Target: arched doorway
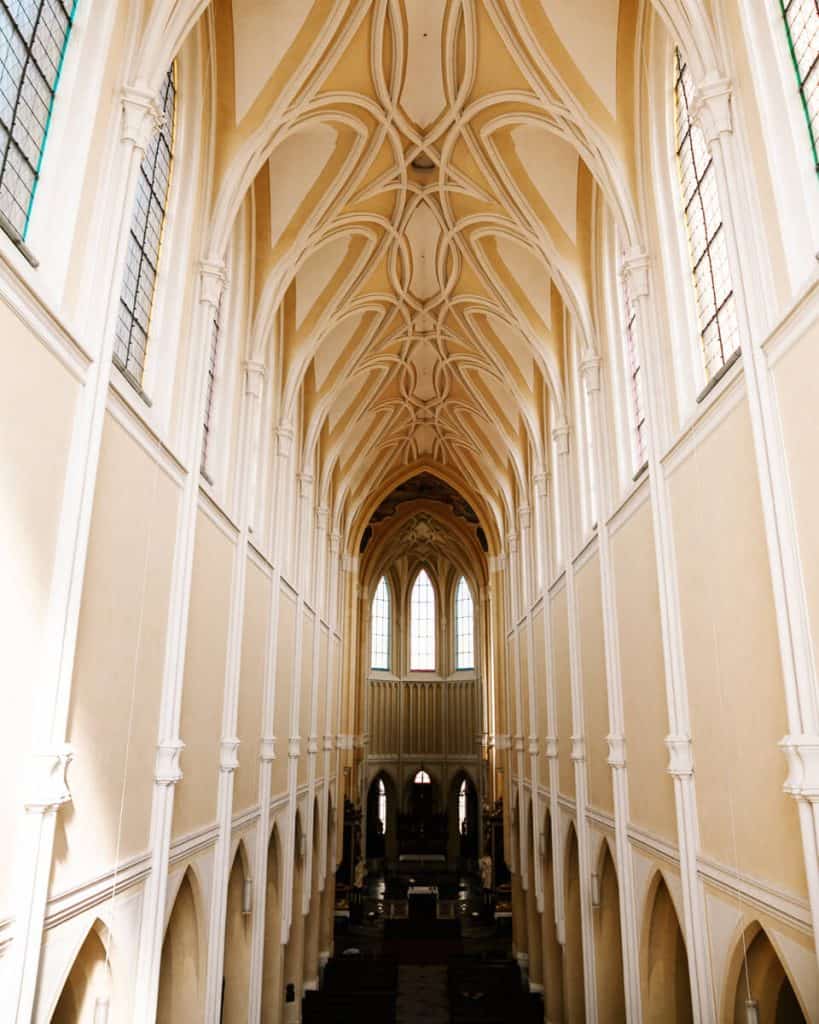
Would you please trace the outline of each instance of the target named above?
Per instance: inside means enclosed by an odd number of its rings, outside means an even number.
[[[51,1020],[53,1024],[93,1024],[98,1002],[102,1004],[110,998],[110,972],[105,948],[96,929],[96,925],[89,932],[78,952],[64,985]]]
[[[570,824],[567,844],[565,886],[565,954],[564,961],[565,977],[564,984],[566,1019],[569,1024],[585,1024],[585,1001],[580,886],[578,842],[574,826]]]
[[[538,911],[536,887],[537,851],[534,835],[534,807],[530,807],[527,832],[528,838],[528,890],[525,894],[527,915],[527,930],[529,985],[532,991],[540,993],[543,989],[542,931],[541,915]]]
[[[644,971],[644,1021],[648,1024],[689,1024],[693,1019],[686,948],[675,909],[665,881],[657,874],[649,894],[647,923],[643,935]]]
[[[320,932],[320,887],[319,868],[321,824],[318,800],[315,800],[314,805],[312,833],[312,847],[309,908],[305,928],[305,948],[303,978],[305,988],[318,989],[319,936]]]
[[[387,772],[381,771],[375,777],[369,787],[367,800],[366,849],[366,860],[385,860],[389,863],[395,863],[397,859],[397,847],[398,841],[397,830],[398,813],[396,788],[393,780]]]
[[[262,990],[262,1008],[261,1019],[264,1024],[280,1024],[282,999],[281,990],[282,950],[281,937],[280,863],[278,830],[274,825],[269,842],[267,854],[263,973]]]
[[[463,870],[473,869],[477,859],[479,827],[478,814],[479,805],[477,789],[467,772],[462,770],[456,773],[450,785],[447,806],[449,840],[448,845],[448,860],[451,866],[459,865]]]
[[[226,1024],[244,1024],[248,1015],[251,927],[250,915],[244,913],[244,894],[245,880],[248,875],[246,868],[246,854],[241,842],[235,856],[229,878],[225,932],[224,971],[222,1003],[222,1021]]]
[[[754,922],[744,933],[738,944],[729,976],[729,990],[724,1017],[727,1024],[748,1024],[747,1001],[752,1000],[757,1004],[759,1024],[805,1024],[806,1019],[795,990],[782,962],[768,936],[758,922]]]
[[[604,839],[598,870],[600,902],[595,914],[595,942],[598,996],[598,1019],[601,1024],[619,1024],[626,1019],[622,951],[621,924],[619,902],[619,889],[615,866],[608,843]]]
[[[331,798],[328,793],[326,838],[326,870],[323,889],[321,894],[320,915],[319,957],[321,970],[333,953],[333,936],[335,901],[335,881],[336,867],[335,860],[336,854],[335,831],[336,825],[334,809]]]
[[[557,1022],[563,1020],[563,951],[557,936],[554,891],[554,850],[552,840],[552,832],[551,817],[547,811],[544,822],[543,893],[542,934],[542,946],[544,970],[544,1000],[547,1020]]]
[[[288,1024],[300,1020],[303,983],[305,920],[302,906],[306,847],[300,812],[296,811],[293,834],[294,850],[292,902],[291,919],[288,941],[284,953],[284,1021]]]
[[[183,877],[166,930],[162,951],[159,985],[157,1024],[175,1024],[182,1020],[197,1020],[201,1018],[202,1010],[201,1005],[199,956],[200,948],[198,916],[190,868]]]

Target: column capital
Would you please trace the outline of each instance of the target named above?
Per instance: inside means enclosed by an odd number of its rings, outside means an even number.
[[[307,746],[307,751],[308,755],[317,755],[319,747],[318,740],[318,736],[312,735],[308,737]]]
[[[581,363],[580,368],[586,392],[589,394],[600,391],[601,371],[601,359],[599,355],[591,353],[584,357]]]
[[[121,98],[122,114],[121,140],[134,146],[143,155],[154,136],[160,131],[164,124],[165,116],[157,101],[157,95],[139,87],[127,86],[122,89]]]
[[[667,770],[672,776],[681,778],[693,776],[694,772],[693,749],[692,739],[688,736],[676,735],[670,735],[665,738],[665,744],[669,752],[669,762]]]
[[[571,429],[567,422],[555,427],[552,432],[552,436],[557,450],[558,455],[565,456],[569,454],[570,446],[570,437]]]
[[[288,757],[294,759],[299,758],[301,753],[301,737],[297,736],[291,736],[288,741]]]
[[[31,797],[25,802],[25,810],[42,814],[55,811],[61,806],[72,801],[67,778],[68,769],[74,757],[74,748],[68,744],[62,744],[50,749],[42,750],[33,754],[29,761],[30,771],[28,790]]]
[[[294,434],[293,425],[285,421],[281,421],[278,425],[275,432],[277,443],[277,452],[279,456],[285,457],[289,457],[291,451]]]
[[[516,554],[518,550],[518,540],[517,533],[513,530],[507,534],[508,551],[510,555]]]
[[[607,761],[610,767],[617,769],[625,768],[626,762],[626,741],[624,736],[617,734],[610,734],[606,737],[609,751]]]
[[[199,265],[200,295],[200,302],[215,311],[219,305],[223,291],[227,283],[227,275],[224,262],[219,260],[203,259]]]
[[[730,80],[715,71],[711,71],[696,85],[690,105],[691,116],[702,132],[709,147],[723,135],[733,132],[731,105],[732,89]]]
[[[248,360],[243,364],[244,376],[244,390],[246,395],[257,399],[261,397],[266,369],[263,362],[255,360]]]
[[[336,748],[336,738],[332,734],[328,734],[323,736],[323,748],[325,752],[329,752]]]
[[[523,753],[525,748],[524,735],[515,735],[514,740],[514,748],[515,752],[519,753]]]
[[[181,780],[183,776],[180,765],[181,755],[186,745],[180,740],[172,740],[159,744],[156,749],[154,778],[159,785],[174,785]]]
[[[492,556],[488,559],[490,574],[496,574],[502,572],[504,568],[505,558],[503,554]]]
[[[303,472],[297,475],[297,479],[299,484],[299,490],[300,498],[308,498],[312,490],[314,479],[313,475],[308,472]]]
[[[260,738],[259,753],[260,760],[264,763],[272,763],[276,758],[276,736],[268,736]]]
[[[333,555],[337,555],[340,549],[341,533],[334,529],[330,534],[330,550]]]
[[[315,508],[316,518],[316,523],[317,527],[321,532],[326,533],[329,519],[329,508],[325,505],[320,505]]]
[[[779,746],[786,758],[788,767],[788,776],[783,786],[785,792],[796,797],[802,797],[814,802],[819,802],[819,736],[799,734],[801,735],[787,735],[780,741]]]
[[[240,741],[238,737],[225,737],[220,742],[220,758],[219,767],[222,772],[232,773],[239,767],[238,752]]]
[[[521,505],[518,510],[519,516],[519,522],[521,531],[529,530],[531,525],[531,511],[529,505]]]
[[[649,274],[650,260],[646,251],[641,246],[632,246],[624,251],[621,263],[621,274],[625,282],[630,298],[634,300],[641,298],[647,298],[649,294]]]
[[[585,762],[586,758],[585,737],[578,735],[572,735],[571,741],[570,759],[577,763]]]
[[[530,736],[528,743],[528,753],[534,756],[538,756],[540,751],[539,742],[539,738],[536,736]]]
[[[549,472],[542,472],[535,475],[533,479],[536,495],[540,498],[544,499],[548,497],[550,476]]]
[[[547,736],[545,739],[544,748],[544,752],[547,759],[554,760],[558,758],[559,741],[557,737],[553,736]]]

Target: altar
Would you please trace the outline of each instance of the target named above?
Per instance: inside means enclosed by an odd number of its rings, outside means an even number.
[[[408,916],[411,921],[428,921],[437,919],[439,894],[437,886],[431,885],[410,885],[407,890]]]

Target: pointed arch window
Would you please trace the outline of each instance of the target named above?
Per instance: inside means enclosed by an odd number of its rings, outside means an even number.
[[[386,835],[387,829],[387,797],[385,784],[383,778],[379,778],[377,786],[377,819],[379,823],[381,835]]]
[[[426,570],[422,569],[417,576],[411,592],[411,603],[410,667],[411,671],[434,671],[436,662],[435,627],[435,598],[434,589]]]
[[[3,0],[0,4],[0,211],[14,240],[21,240],[25,237],[40,173],[55,95],[73,22],[77,0],[26,0],[26,2]]]
[[[458,829],[459,835],[465,835],[468,831],[469,826],[468,815],[468,788],[466,779],[464,779],[460,786],[458,796]]]
[[[474,669],[474,605],[470,589],[465,577],[461,576],[457,586],[455,598],[455,622],[456,670],[463,670]]]
[[[685,59],[677,47],[674,58],[675,66],[674,84],[677,164],[693,282],[705,377],[708,382],[725,367],[739,349],[739,337],[735,304],[724,225],[720,208],[715,168],[702,132],[691,117],[690,104],[693,93],[693,83]]]
[[[646,424],[645,404],[643,389],[643,375],[636,335],[637,308],[632,298],[627,275],[622,272],[621,279],[622,314],[625,349],[625,366],[630,417],[632,457],[632,471],[637,474],[647,461]]]
[[[819,174],[819,3],[815,0],[779,0],[784,20],[788,44],[797,80],[800,98],[807,125],[814,164]]]
[[[142,386],[157,276],[172,173],[176,104],[176,65],[174,61],[167,73],[159,97],[163,115],[161,129],[154,134],[141,162],[134,208],[130,229],[113,356],[114,363],[138,389]]]
[[[416,774],[413,780],[415,785],[431,785],[431,778],[428,773],[424,769],[420,769]]]
[[[390,670],[390,646],[391,624],[390,592],[386,577],[382,576],[376,588],[371,607],[371,668],[386,671]]]
[[[221,326],[221,298],[214,314],[212,339],[209,355],[207,389],[203,427],[203,434],[201,458],[201,473],[211,482],[208,472],[208,458],[212,421],[216,379],[216,372]]]

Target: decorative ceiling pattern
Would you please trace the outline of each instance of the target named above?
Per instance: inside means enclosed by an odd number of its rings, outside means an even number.
[[[217,208],[236,208],[249,194],[257,238],[255,343],[275,360],[284,420],[301,421],[307,465],[357,544],[374,508],[404,480],[432,470],[465,496],[470,511],[498,539],[517,488],[544,463],[550,427],[563,419],[565,354],[570,334],[583,347],[593,347],[594,321],[589,264],[596,189],[617,206],[616,181],[628,181],[632,101],[621,66],[632,59],[637,0],[358,0],[293,4],[284,0],[235,0],[219,9],[233,51],[221,56],[230,65],[231,105],[221,104],[226,151]]]

